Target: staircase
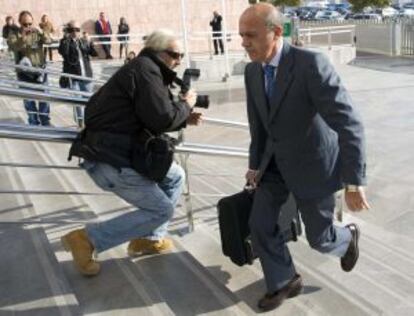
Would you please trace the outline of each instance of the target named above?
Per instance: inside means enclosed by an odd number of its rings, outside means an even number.
[[[76,161],[67,162],[68,145],[63,144],[0,139],[0,161],[33,165],[25,167],[0,166],[0,315],[213,315],[252,315],[258,312],[255,304],[265,291],[260,265],[257,260],[252,266],[238,267],[222,256],[215,205],[219,196],[234,193],[242,187],[245,161],[196,156],[189,159],[191,191],[198,193],[193,199],[196,232],[185,234],[187,223],[183,205],[179,206],[170,226],[170,233],[177,248],[169,254],[128,258],[125,244],[98,255],[102,268],[100,276],[89,278],[80,276],[73,266],[70,255],[64,252],[59,240],[62,235],[91,221],[100,220],[131,210],[122,200],[97,188],[83,171],[77,168]],[[360,262],[352,273],[342,272],[337,259],[321,255],[310,249],[303,237],[296,243],[291,243],[290,247],[298,270],[306,281],[303,295],[288,301],[270,315],[348,316],[353,315],[414,315],[414,255],[406,249],[412,249],[412,239],[402,237],[359,218],[346,215],[345,222],[356,221],[362,229]],[[188,139],[202,139],[206,142],[215,139],[225,139],[233,144],[246,145],[246,134],[232,133],[215,126],[213,132],[189,130]],[[22,122],[26,114],[14,110],[21,108],[21,101],[3,97],[0,100],[0,120]],[[59,126],[71,126],[71,108],[60,106],[52,107],[54,123]],[[235,109],[240,105],[234,104],[224,110],[224,115],[231,113],[231,106]],[[46,165],[54,168],[41,168]]]

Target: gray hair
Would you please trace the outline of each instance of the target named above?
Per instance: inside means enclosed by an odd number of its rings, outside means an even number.
[[[171,44],[171,42],[177,40],[177,39],[173,32],[169,30],[165,29],[160,29],[153,32],[145,38],[145,48],[149,48],[156,51],[162,51],[168,48]]]
[[[283,14],[277,9],[273,9],[275,10],[270,10],[270,12],[264,17],[264,21],[266,26],[268,29],[272,29],[277,26],[283,28],[284,18]]]

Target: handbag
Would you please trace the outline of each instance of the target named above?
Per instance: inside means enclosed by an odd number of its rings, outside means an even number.
[[[132,167],[139,173],[144,175],[154,181],[159,182],[164,179],[173,161],[174,151],[177,140],[165,134],[157,135],[152,134],[151,132],[145,129],[144,131],[146,134],[143,141],[142,140],[137,142],[133,149],[132,158]]]

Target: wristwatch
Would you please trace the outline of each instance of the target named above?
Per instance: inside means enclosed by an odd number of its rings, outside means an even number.
[[[363,187],[359,185],[345,184],[345,188],[346,192],[359,192],[362,188]]]

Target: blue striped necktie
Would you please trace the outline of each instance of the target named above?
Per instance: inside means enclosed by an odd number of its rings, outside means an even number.
[[[273,86],[274,72],[276,68],[275,66],[268,64],[267,63],[264,67],[264,71],[266,86],[265,88],[266,92],[267,99],[270,100],[273,90]]]

